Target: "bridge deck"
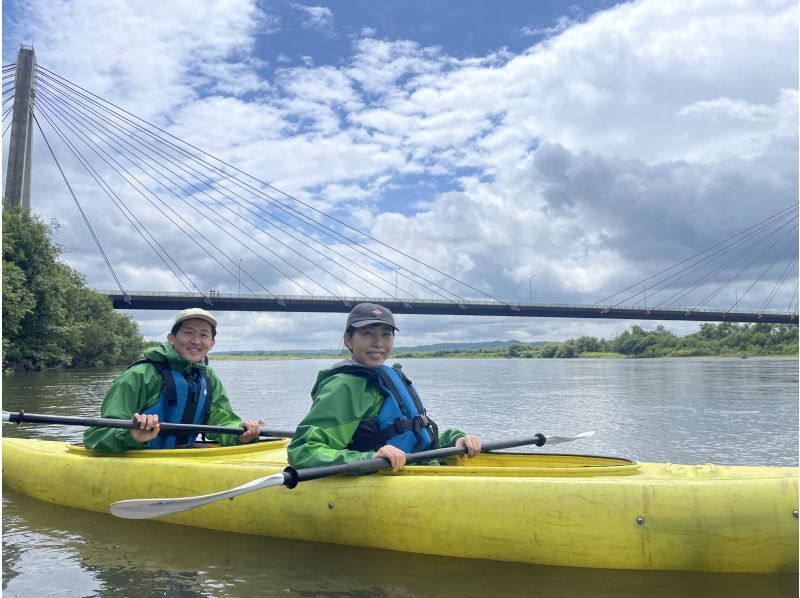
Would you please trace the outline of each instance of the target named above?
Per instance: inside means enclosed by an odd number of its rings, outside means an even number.
[[[486,301],[472,301],[454,302],[430,300],[400,300],[392,298],[346,297],[276,296],[241,294],[211,294],[137,291],[124,294],[110,291],[99,291],[111,298],[114,309],[149,310],[179,310],[194,306],[219,311],[282,311],[291,312],[346,313],[355,305],[361,302],[379,303],[399,314],[535,317],[628,319],[639,320],[672,320],[718,322],[742,322],[798,324],[797,312],[757,312],[741,310],[722,311],[706,309],[626,307],[532,303],[505,303]]]

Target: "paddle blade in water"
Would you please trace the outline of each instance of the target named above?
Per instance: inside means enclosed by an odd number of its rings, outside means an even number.
[[[117,517],[129,519],[150,519],[186,511],[227,498],[232,498],[241,494],[265,488],[284,485],[286,479],[283,473],[279,473],[256,479],[234,488],[211,494],[197,496],[174,498],[134,499],[115,502],[110,507],[110,512]]]

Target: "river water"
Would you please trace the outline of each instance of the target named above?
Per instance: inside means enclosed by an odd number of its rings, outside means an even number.
[[[548,567],[417,555],[214,532],[152,521],[137,522],[50,505],[3,489],[3,591],[6,596],[109,596],[270,596],[348,598],[439,596],[557,596],[562,597],[797,596],[798,576],[612,571]],[[796,360],[744,359],[651,360],[406,360],[403,367],[424,395],[427,409],[441,427],[457,427],[491,440],[529,436],[533,433],[568,435],[595,429],[596,436],[558,447],[558,452],[620,456],[643,461],[797,466],[798,462],[798,364]],[[310,405],[309,391],[317,371],[332,361],[304,360],[300,361],[218,361],[213,363],[241,417],[266,417],[269,428],[292,429]],[[40,413],[95,416],[107,387],[122,368],[7,375],[3,381],[3,409]],[[3,425],[4,435],[79,441],[83,430],[76,427]]]

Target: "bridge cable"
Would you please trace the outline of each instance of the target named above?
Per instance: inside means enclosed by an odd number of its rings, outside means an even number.
[[[779,242],[790,233],[798,231],[796,225],[788,229],[781,237],[780,237],[774,241],[771,245],[767,247],[747,264],[741,267],[737,273],[732,276],[737,276],[746,270],[762,257]],[[766,268],[750,285],[745,291],[745,295],[753,288],[772,267],[773,263],[769,263]],[[701,308],[714,298],[727,284],[721,286],[705,298],[696,308]],[[730,264],[732,260],[730,260],[726,265]]]
[[[201,217],[210,222],[216,226],[218,230],[225,230],[219,226],[212,220],[205,214],[199,210],[193,205],[180,195],[169,189],[166,189],[169,191],[178,199],[190,208],[197,212]],[[233,264],[237,264],[234,260],[213,243],[206,238],[206,241]],[[146,186],[127,169],[120,164],[115,160],[113,161],[129,175],[134,178],[141,185],[151,193],[153,193]],[[124,157],[129,161],[136,166],[136,165],[131,159],[128,154],[120,151],[119,148],[114,148],[107,140],[106,143],[113,148],[117,152],[119,156]],[[277,268],[262,256],[258,256],[258,254],[256,254],[258,257],[277,270],[284,276],[290,280],[293,280],[288,275]],[[153,179],[157,184],[163,184],[153,177],[149,172],[142,170],[143,174],[144,174]],[[235,280],[236,278],[235,274],[226,268],[218,261],[217,261]],[[296,284],[302,289],[307,292],[310,292],[301,285],[295,281],[292,281]],[[63,116],[64,114],[60,109],[54,108],[57,112]],[[230,237],[240,243],[242,243],[234,237],[228,233]],[[265,287],[256,281],[255,282],[260,286],[269,292]],[[153,194],[158,200],[164,202],[157,195]],[[254,291],[245,285],[251,293]],[[67,115],[68,118],[72,119],[72,116]],[[170,208],[171,211],[175,212]],[[248,273],[245,271],[246,275]],[[252,279],[252,276],[249,277]]]
[[[778,282],[774,286],[767,298],[764,302],[759,310],[763,314],[771,302],[786,279],[790,271],[796,270],[798,261],[798,257],[796,254],[787,264]]]
[[[686,296],[689,293],[697,289],[700,285],[709,280],[721,271],[755,249],[761,243],[769,240],[770,236],[756,238],[754,235],[759,230],[735,242],[730,247],[726,249],[725,253],[730,253],[733,247],[741,243],[743,244],[743,248],[709,274],[702,276],[694,285],[677,292],[659,305],[669,302],[668,305],[672,305],[679,299]],[[754,262],[751,262],[728,279],[735,280],[737,276],[746,270]],[[793,221],[787,221],[779,226],[782,228]],[[719,288],[717,292],[721,291],[728,283]],[[744,240],[749,240],[750,244],[744,244]],[[707,300],[698,307],[706,304]],[[678,279],[685,278],[688,274]]]
[[[34,120],[51,154],[61,174],[63,179],[79,210],[83,219],[103,258],[122,295],[125,296],[126,294],[118,277],[106,255],[104,250],[87,217],[64,172],[45,134],[34,112],[31,109],[30,115]]]
[[[162,137],[155,136],[154,134],[131,120],[114,113],[114,115],[123,120],[129,123],[146,133],[152,137],[154,137],[163,143],[167,143],[181,152],[185,155],[187,155],[194,160],[214,168],[220,172],[224,174],[225,177],[231,179],[230,175],[221,170],[217,167],[213,166],[191,154],[188,154],[185,150],[166,140]],[[72,93],[85,98],[92,103],[97,105],[103,107],[104,110],[109,110],[98,102],[84,95],[79,92],[76,92],[65,85],[59,81],[56,80],[57,83],[63,87],[65,87]],[[242,186],[246,186],[252,189],[258,193],[264,196],[273,201],[276,201],[267,194],[265,194],[261,191],[251,186],[245,184],[237,179],[232,179],[238,184]],[[300,214],[304,219],[309,220],[308,217],[301,213],[295,210],[291,210],[295,213],[294,217],[299,218],[296,214]],[[404,278],[411,280],[409,277],[403,274]],[[463,301],[464,300],[456,295],[458,299]],[[342,237],[342,235],[338,233],[335,233],[339,236]],[[372,256],[369,254],[364,254],[370,257]],[[398,269],[403,267],[397,265]],[[452,294],[452,291],[445,291],[448,292]],[[345,240],[349,240],[345,237],[343,237]],[[431,283],[437,286],[436,283]],[[311,220],[312,223],[316,221]],[[285,205],[284,203],[280,205]],[[286,210],[283,207],[282,209]],[[46,74],[43,76],[47,76]],[[361,250],[362,252],[365,250]],[[147,121],[142,121],[145,122]],[[149,125],[152,126],[154,125]],[[329,229],[332,230],[334,229]],[[441,288],[443,287],[438,287]],[[397,274],[397,270],[396,271]]]
[[[354,231],[359,234],[367,238],[377,242],[391,250],[396,252],[415,261],[416,262],[421,264],[426,267],[430,268],[435,271],[436,269],[415,259],[408,256],[402,252],[391,247],[377,240],[370,237],[364,233],[362,233],[349,225],[331,216],[330,216],[308,204],[283,192],[260,180],[252,176],[221,160],[212,156],[206,152],[194,146],[183,141],[150,123],[147,123],[147,121],[142,121],[150,126],[168,135],[172,138],[177,140],[199,151],[205,155],[210,157],[218,161],[228,167],[233,169],[238,172],[246,176],[267,187],[274,190],[279,193],[280,193],[288,198],[293,200],[309,209],[313,210],[321,215],[330,219],[349,229]],[[321,226],[335,234],[339,238],[344,239],[346,246],[356,252],[356,249],[351,245],[347,245],[347,243],[357,244],[357,242],[352,239],[340,234],[339,232],[316,221],[312,220],[307,216],[301,212],[298,211],[292,208],[272,197],[268,194],[262,191],[248,185],[242,181],[239,180],[232,177],[227,173],[223,170],[206,162],[195,157],[189,154],[192,159],[201,163],[203,163],[213,168],[223,174],[226,178],[230,179],[240,186],[245,187],[245,186],[249,187],[261,195],[262,195],[268,199],[275,202],[289,210],[290,210],[296,214],[300,214],[292,217],[298,218],[302,222],[308,224],[309,219],[313,223],[319,224]],[[493,299],[505,305],[507,305],[506,303],[499,300],[473,287],[470,287],[464,283],[442,272],[439,272],[443,275],[451,279],[458,283],[468,287]],[[717,273],[728,264],[724,264],[724,265],[716,270],[710,274],[705,276],[705,278],[701,278],[700,282],[697,283],[694,288],[697,288],[699,285],[708,280]],[[132,124],[143,131],[147,132],[147,134],[152,136],[152,133],[151,133],[142,127],[126,118],[117,116]],[[780,239],[774,243],[769,247],[762,252],[762,254],[752,261],[751,265],[760,257],[764,255],[764,253],[776,245]],[[656,286],[664,284],[676,275],[674,274],[666,279],[658,281],[656,284]],[[691,266],[687,266],[684,270],[688,269],[690,267],[695,269],[695,273],[700,272],[697,268],[699,264],[695,264]],[[174,144],[169,144],[171,145],[183,153],[185,154],[189,153]],[[218,188],[214,189],[226,199],[231,200],[231,198],[224,193],[219,192]],[[731,250],[731,247],[720,249],[717,253],[727,252]],[[398,270],[395,271],[397,276],[397,271],[404,268],[395,262],[391,262],[391,260],[387,260],[397,266]],[[760,278],[754,284],[758,283],[761,278],[766,275],[766,274],[771,266],[765,270]],[[699,263],[701,264],[706,261],[709,261],[713,256],[702,259]],[[111,105],[120,110],[132,116],[132,114],[128,112],[121,109],[113,104]],[[727,286],[727,283],[718,289],[715,294],[719,292]],[[660,275],[661,273],[652,276],[644,281],[645,282]],[[737,255],[741,255],[750,250],[746,248]],[[666,272],[676,267],[677,265],[666,269],[661,272]],[[245,207],[240,204],[234,200],[232,201],[241,207]],[[763,241],[759,240],[758,242],[753,245],[755,247]],[[774,296],[775,292],[778,292],[776,287],[771,295]],[[610,297],[613,297],[625,291],[623,290]],[[689,258],[688,260],[684,260],[681,264],[687,261],[690,261],[694,258]],[[741,241],[738,241],[732,245],[733,247]],[[247,220],[246,221],[255,226],[255,224]],[[96,104],[100,105],[93,100],[89,100]],[[710,299],[708,299],[702,304],[704,305]],[[408,278],[403,272],[404,278]],[[445,291],[452,294],[455,294],[450,291]],[[636,284],[631,286],[636,286],[642,282]],[[768,298],[767,303],[772,299]],[[633,296],[637,296],[641,293],[637,293],[637,294]],[[217,180],[216,184],[219,185],[219,183]],[[169,170],[174,174],[174,171]],[[227,187],[222,187],[227,190]],[[314,227],[317,230],[321,230],[315,227]],[[780,280],[778,284],[779,285],[781,284]],[[58,83],[62,86],[64,84]],[[84,94],[77,94],[81,96]],[[359,244],[359,251],[361,248]],[[629,288],[625,290],[629,289],[633,287],[627,287]],[[303,244],[307,247],[310,246]],[[84,89],[78,86],[80,89]],[[221,203],[218,200],[217,203]],[[284,209],[283,207],[278,209]],[[651,293],[653,288],[651,287]],[[69,83],[73,86],[74,84]],[[297,239],[292,236],[295,240]],[[381,263],[379,262],[376,260],[377,263]],[[138,118],[137,116],[133,118]],[[174,164],[176,162],[171,162]],[[187,179],[182,179],[185,181]],[[330,238],[335,238],[334,236]],[[752,287],[754,285],[751,285],[751,289]],[[438,288],[443,288],[442,286]],[[289,234],[287,233],[283,232],[286,234]],[[783,278],[785,279],[785,275]],[[428,282],[427,280],[422,278]],[[738,298],[737,301],[738,304]],[[138,183],[138,178],[137,181]],[[231,208],[226,208],[229,209]],[[332,235],[327,235],[330,236]],[[314,237],[309,237],[312,238]],[[696,257],[698,256],[693,256]],[[384,280],[386,279],[381,279]],[[447,289],[442,289],[445,290]],[[749,293],[749,288],[748,291]]]
[[[12,106],[2,114],[2,121],[5,121],[6,119],[13,109],[13,106]],[[13,119],[12,119],[5,128],[3,132],[2,136],[5,137],[5,135],[8,130],[13,123]]]
[[[693,272],[686,271],[697,267],[697,265],[706,261],[710,261],[720,254],[730,249],[729,247],[724,247],[725,244],[730,242],[738,236],[748,232],[749,229],[735,235],[679,263],[669,267],[654,275],[608,297],[601,302],[652,279],[687,262],[697,259],[702,255],[722,245],[723,247],[717,249],[704,258],[700,259],[697,263],[688,265],[669,276],[655,283],[655,287],[650,287],[651,290],[675,278],[674,282],[685,278]],[[733,246],[744,240],[753,236],[771,224],[770,220],[774,220],[782,216],[784,212],[796,209],[794,206],[776,215],[771,216],[763,221],[751,227],[753,229],[741,239],[733,243]],[[615,307],[641,294],[638,292],[620,301]],[[665,304],[669,299],[662,301],[661,305]],[[681,277],[677,275],[686,272]]]
[[[507,303],[445,273],[405,253],[382,242],[338,219],[325,213],[311,205],[272,186],[244,172],[221,159],[217,158],[195,146],[185,141],[178,138],[157,126],[142,119],[106,100],[102,100],[117,109],[144,122],[149,126],[160,131],[166,135],[181,142],[205,155],[210,157],[240,173],[273,190],[317,213],[328,218],[368,239],[434,271],[451,280],[475,291],[494,300],[495,301],[504,305],[508,305]],[[95,97],[98,97],[80,86],[69,81],[42,67],[36,66],[46,72]],[[333,229],[318,222],[316,223],[326,228],[335,234],[346,239],[348,239]],[[398,269],[405,269],[399,264],[393,263]],[[294,212],[298,212],[296,210],[284,204],[283,205]],[[430,284],[436,284],[420,276],[424,280]],[[448,293],[453,292],[439,286]],[[309,217],[303,215],[304,219]],[[274,201],[276,199],[269,197]]]
[[[152,137],[155,136],[156,138],[157,139],[163,143],[168,143],[174,147],[178,147],[161,137],[156,136],[151,132],[137,124],[131,121],[114,113],[117,117],[128,122],[132,124],[139,129],[143,131]],[[97,102],[93,100],[90,98],[88,98],[89,101],[97,105],[103,106]],[[80,96],[85,97],[87,97],[83,94],[78,93],[80,92],[75,92],[72,90],[70,90],[71,93],[75,93]],[[190,154],[189,155],[192,159],[196,161],[200,161],[197,157]],[[182,148],[176,148],[178,149],[185,155],[186,155],[186,151],[181,149]],[[226,174],[228,173],[224,173],[226,177],[230,178],[228,177],[230,176]],[[59,84],[63,86],[63,83],[59,83]],[[241,185],[241,181],[237,183]],[[389,282],[384,279],[383,280],[388,283]],[[296,228],[295,228],[295,230],[300,230]],[[405,276],[403,277],[407,278],[409,277]],[[383,292],[387,292],[384,289]],[[289,234],[287,233],[284,231],[285,234]],[[106,110],[108,109],[104,108],[102,108]],[[318,243],[320,242],[316,241],[314,241]],[[298,216],[293,216],[296,217]],[[281,221],[284,222],[286,221]],[[306,218],[305,216],[303,215]]]
[[[170,222],[176,226],[196,245],[227,272],[236,278],[231,271],[215,257],[209,252],[207,248],[196,240],[193,235],[189,233],[173,220],[135,185],[131,182],[131,178],[151,194],[174,214],[191,229],[191,225],[181,216],[154,194],[134,176],[102,149],[99,151],[107,156],[116,164],[118,168],[116,168],[102,155],[92,145],[85,137],[77,131],[68,123],[63,123],[67,126],[110,167],[114,170],[147,201],[167,218]],[[212,243],[206,239],[210,245],[229,260],[233,263],[233,260]],[[276,297],[268,289],[256,281],[256,283],[275,299]],[[255,294],[245,283],[241,283],[252,293]],[[47,100],[41,98],[46,104]],[[129,175],[129,178],[123,174]]]
[[[800,281],[797,282],[794,291],[789,303],[789,307],[786,311],[792,312],[796,314],[800,311],[800,297],[798,297],[798,292],[800,289]]]
[[[230,274],[233,275],[219,260],[210,253],[207,248],[198,242],[193,235],[172,219],[130,180],[132,179],[166,207],[175,215],[190,229],[193,227],[183,218],[172,209],[169,205],[154,194],[134,176],[121,165],[112,158],[102,149],[99,150],[88,141],[85,136],[78,132],[68,123],[61,121],[71,130],[110,167],[118,174],[136,191],[157,210],[163,215],[196,245]],[[116,169],[102,154],[107,156],[117,165]],[[224,255],[226,255],[213,244],[209,242],[211,246]],[[246,283],[242,284],[254,295],[254,291],[248,287]],[[262,286],[269,294],[275,297],[269,290]],[[205,295],[201,290],[201,295]],[[229,257],[225,256],[231,261]]]
[[[93,178],[140,235],[151,248],[180,283],[189,293],[191,290],[165,259],[164,255],[172,259],[164,249],[135,215],[114,192],[97,171],[92,167],[90,163],[50,118],[46,111],[42,111],[42,115],[65,144],[81,163]],[[173,260],[174,265],[202,296],[202,292],[180,268]],[[150,234],[153,241],[159,248],[161,252],[156,249],[144,233]]]
[[[12,111],[13,109],[13,102],[12,105],[7,108],[3,113],[2,120],[5,120]]]
[[[223,216],[220,216],[227,222],[246,236],[252,240],[260,245],[269,252],[274,254],[274,252],[268,247],[256,239],[251,235],[239,227]],[[150,158],[145,154],[139,151],[139,150],[123,139],[122,141],[134,151],[136,155],[141,156],[143,156],[151,161],[150,162],[151,165],[153,162],[152,158]],[[189,181],[182,177],[180,177],[184,182],[188,183],[194,187],[196,189],[202,193],[204,193],[209,196],[212,200],[218,203],[224,207],[229,210],[231,209],[226,206],[225,206],[220,202],[206,193],[201,189],[200,189],[195,185],[191,184]],[[98,124],[96,120],[90,117],[85,117],[90,119],[89,120],[93,121],[98,128],[95,129],[95,131],[100,130],[107,131],[105,132],[110,132],[107,128],[103,126]],[[277,241],[277,242],[281,243],[289,249],[296,252],[294,249],[281,242],[280,240],[276,238],[272,235],[265,231],[262,231],[266,234]],[[259,259],[263,259],[261,256],[256,253],[251,249],[244,244],[243,245],[256,255]],[[153,176],[146,171],[142,171],[146,174],[151,178],[155,178]],[[176,175],[175,171],[174,171],[170,169],[165,169],[167,170],[174,175]],[[334,293],[328,289],[326,289],[323,285],[323,289],[324,289],[330,293],[335,295],[335,293]],[[307,257],[302,255],[303,254],[297,254],[304,259],[308,260],[308,258]],[[202,216],[209,220],[211,219],[206,215],[201,213]],[[185,202],[185,200],[179,196],[180,195],[175,194],[178,198]],[[241,241],[232,235],[229,235],[236,240],[241,243]],[[315,281],[309,277],[309,279],[316,283],[317,284],[321,284],[317,281]],[[117,146],[115,151],[121,151],[119,146]],[[235,215],[241,218],[241,215],[240,215],[235,212],[233,212]],[[223,230],[225,230],[220,227],[218,223],[215,223],[217,227]],[[302,275],[307,276],[302,271],[298,270]],[[156,152],[159,153],[162,157],[166,155],[160,152]],[[354,289],[357,293],[361,293],[361,291],[356,290],[358,289]],[[142,164],[140,163],[137,165],[141,168],[142,168]],[[287,262],[290,266],[294,267],[291,263],[287,261]],[[307,292],[309,291],[301,286],[301,288]],[[245,218],[245,221],[249,223],[247,224],[252,224],[252,223],[248,221]],[[119,129],[116,125],[112,125],[116,128]],[[276,256],[280,258],[278,259],[284,259],[279,256]],[[117,136],[114,136],[118,139],[121,139]],[[205,203],[206,207],[211,207],[206,204]],[[316,265],[312,262],[309,262],[313,265]],[[63,111],[59,113],[63,115]],[[84,124],[88,121],[84,120]],[[173,184],[174,183],[174,179],[172,179]],[[169,176],[165,178],[169,179]],[[179,185],[178,188],[182,188]],[[161,183],[162,182],[156,181],[157,182]],[[124,153],[121,155],[125,155]],[[173,163],[175,162],[171,160]],[[297,269],[296,266],[295,269]],[[289,278],[288,275],[287,278]],[[106,120],[108,119],[103,119]]]
[[[66,145],[90,173],[100,187],[111,199],[120,211],[131,223],[134,229],[140,234],[155,253],[167,267],[186,290],[191,292],[191,290],[182,279],[165,260],[163,256],[167,257],[195,289],[199,294],[204,294],[191,279],[180,267],[165,249],[159,244],[157,239],[150,233],[144,225],[105,181],[102,177],[91,165],[90,161],[84,157],[81,153],[53,121],[47,112],[48,103],[40,94],[38,99],[42,100],[39,104],[40,112]],[[149,234],[154,243],[161,249],[160,254],[143,233]],[[75,132],[69,123],[65,123],[70,130]],[[132,222],[131,217],[137,222],[138,226]]]
[[[200,193],[206,196],[211,200],[230,211],[236,216],[240,218],[249,224],[255,226],[259,230],[285,247],[310,263],[316,267],[320,267],[308,258],[308,257],[301,254],[299,252],[271,234],[267,231],[259,227],[239,214],[228,206],[227,206],[190,181],[174,171],[166,167],[166,170]],[[261,242],[246,231],[242,229],[220,214],[223,219],[240,232],[269,252],[275,254],[279,259],[283,259],[268,247]],[[152,146],[152,144],[147,144],[153,149],[151,150],[161,157],[166,159],[171,163],[184,170],[181,166],[174,161],[171,156],[165,154]],[[144,157],[151,164],[156,162],[149,155],[141,152],[123,139],[123,143],[128,146],[139,155]],[[305,276],[320,286],[331,295],[337,295],[334,292],[327,288],[318,281],[315,281],[307,275],[287,261],[288,264],[296,269],[300,274]],[[85,117],[87,118],[97,124],[97,125],[100,129],[110,133],[106,128],[98,124],[97,121],[90,117]],[[348,286],[350,286],[347,282],[335,276],[339,281]],[[244,246],[248,249],[258,257],[260,257],[254,251],[245,245]],[[357,293],[363,294],[363,292],[351,287]],[[119,129],[117,125],[110,123],[114,128]],[[183,191],[184,190],[179,184],[177,188]],[[137,139],[142,139],[134,135],[133,137]],[[317,252],[324,257],[326,257],[321,252]],[[222,194],[225,198],[230,199],[226,195]],[[203,204],[207,207],[212,207],[207,204]],[[116,139],[122,139],[118,135]],[[100,116],[105,120],[109,120],[104,117]],[[354,274],[356,273],[349,270],[347,270]],[[170,181],[174,183],[174,178]],[[139,165],[141,168],[141,163]]]
[[[760,232],[774,221],[796,210],[798,206],[794,205],[768,217],[752,226],[728,238],[721,241],[702,251],[664,269],[615,293],[596,302],[595,305],[600,305],[617,296],[652,280],[680,266],[684,267],[666,278],[655,282],[656,286],[663,284],[674,278],[679,274],[697,266],[697,264],[712,259],[717,255],[730,249],[724,246],[742,235],[746,239]],[[616,308],[642,293],[638,292],[612,305]],[[692,264],[694,260],[700,260],[696,263]],[[740,243],[741,239],[732,244]],[[705,254],[710,254],[711,254],[699,259]]]
[[[323,269],[320,265],[312,261],[275,237],[265,230],[236,212],[213,197],[205,191],[171,169],[167,169],[197,191],[207,196],[213,201],[221,205],[226,209],[232,212],[237,216],[266,234],[277,242],[283,245],[316,267]],[[110,119],[98,113],[89,107],[83,106],[78,109],[84,108],[110,124],[114,128],[123,133],[128,134],[135,139],[142,145],[149,148],[159,156],[166,159],[171,163],[185,172],[187,172],[187,168],[175,161],[172,156],[161,151],[153,144],[137,135],[130,132],[113,123]],[[331,261],[353,275],[358,276],[358,274],[343,264],[331,258],[305,242],[290,233],[286,231],[282,231],[308,249],[318,254],[323,258]],[[242,207],[258,218],[267,222],[264,218],[239,202],[224,193],[219,193],[225,198]],[[347,282],[340,278],[334,275],[332,276],[347,286],[351,286]],[[391,282],[378,275],[373,275],[388,284],[391,284]],[[391,292],[376,286],[382,292],[387,293],[387,295],[392,296]],[[203,174],[191,167],[192,173],[196,175]],[[363,295],[363,291],[350,287],[356,292]],[[252,239],[263,246],[263,245],[251,236],[247,235]],[[344,257],[342,253],[332,250],[342,257]],[[334,295],[336,294],[328,289],[324,289]],[[98,122],[87,116],[91,121]],[[235,196],[242,197],[234,192]],[[263,247],[269,251],[269,248]],[[105,127],[100,127],[106,130]],[[73,108],[75,106],[70,104]]]
[[[165,153],[160,150],[152,143],[135,134],[116,125],[106,117],[99,114],[93,109],[84,106],[82,107],[95,114],[115,128],[129,135],[140,142],[139,143],[149,148],[158,155],[166,159],[184,172],[191,174],[198,175],[202,174],[198,170],[187,165],[185,166],[175,160],[172,155]],[[195,185],[185,178],[171,170],[170,171],[191,186],[225,208],[231,211],[246,222],[269,236],[292,251],[297,252],[297,251],[273,236],[264,229],[255,223],[239,214],[212,197],[206,192]],[[231,201],[237,205],[243,208],[257,218],[265,222],[270,223],[267,219],[227,194],[221,191],[216,187],[221,187],[235,196],[252,205],[254,204],[239,194],[220,184],[219,181],[215,181],[216,185],[215,189],[222,197]],[[277,228],[282,232],[308,249],[318,254],[324,259],[328,260],[341,267],[346,271],[358,277],[360,276],[347,266],[328,256],[297,237],[285,230]],[[301,254],[297,254],[310,263],[326,272],[347,286],[349,286],[358,293],[363,294],[363,291],[354,288],[341,278],[337,277],[317,264]],[[318,244],[322,244],[293,226],[278,217],[273,215],[272,217],[293,229],[296,230]],[[386,283],[391,284],[388,280],[374,273],[367,272]],[[328,250],[344,258],[346,256],[332,248],[327,247]],[[370,283],[381,291],[391,296],[391,292]],[[156,138],[163,142],[163,138]],[[331,290],[330,293],[336,295]]]

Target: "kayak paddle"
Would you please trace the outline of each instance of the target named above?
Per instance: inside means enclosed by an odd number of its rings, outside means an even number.
[[[114,502],[110,507],[110,512],[117,517],[129,519],[149,519],[182,512],[225,499],[231,499],[237,496],[257,490],[277,486],[285,486],[290,489],[295,487],[298,483],[342,474],[371,473],[390,466],[389,460],[382,457],[376,457],[368,460],[298,470],[290,466],[285,468],[283,472],[256,479],[234,488],[214,493],[196,496],[175,498],[133,499]],[[539,433],[531,438],[486,443],[481,446],[481,453],[508,448],[529,445],[555,445],[574,441],[594,435],[594,430],[573,436],[555,436],[547,437]],[[468,453],[466,447],[449,447],[407,454],[406,462],[427,460]]]
[[[22,410],[17,413],[3,412],[2,421],[20,424],[24,422],[29,423],[40,423],[91,427],[133,429],[138,428],[139,424],[130,420],[124,420],[109,418],[92,418],[68,416],[60,416],[26,413]],[[161,430],[187,430],[205,433],[226,434],[240,435],[245,431],[244,427],[231,427],[159,422]],[[259,432],[261,437],[284,437],[289,438],[295,436],[293,431],[263,429]]]

